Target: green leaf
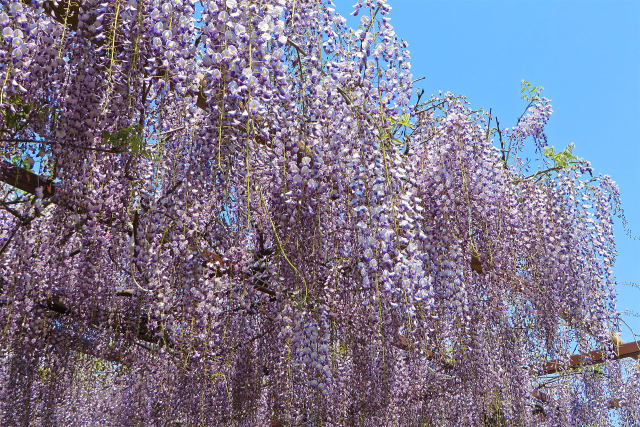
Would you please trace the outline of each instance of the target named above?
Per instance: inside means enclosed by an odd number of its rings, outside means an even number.
[[[521,80],[521,91],[522,99],[524,99],[531,102],[536,101],[540,99],[540,95],[544,88],[541,86],[532,86],[531,83],[525,80]]]
[[[115,132],[115,134],[103,129],[102,133],[103,141],[111,146],[115,151],[136,153],[145,155],[145,143],[140,126],[136,125],[130,125]]]
[[[600,366],[595,366],[593,369],[593,373],[597,376],[605,376],[605,374],[603,368]]]
[[[581,159],[577,157],[573,154],[573,149],[575,145],[572,141],[564,150],[560,152],[556,152],[554,146],[548,146],[544,148],[543,154],[554,162],[554,167],[562,169],[567,167],[570,163],[575,162],[581,161]]]

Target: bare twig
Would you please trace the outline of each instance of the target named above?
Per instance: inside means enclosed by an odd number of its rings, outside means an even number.
[[[7,239],[0,250],[0,254],[4,253],[4,252],[8,246],[19,229],[22,225],[21,223],[17,225],[13,232]]]
[[[492,117],[492,109],[490,108],[488,118],[487,125],[486,138],[488,142],[490,135],[490,128]]]
[[[499,121],[498,117],[496,117],[497,132],[498,132],[501,150],[501,154],[504,167],[504,169],[508,169],[508,158],[509,152],[505,151],[503,139]]]

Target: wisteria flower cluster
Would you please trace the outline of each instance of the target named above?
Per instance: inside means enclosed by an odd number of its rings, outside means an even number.
[[[607,421],[613,407],[619,420],[631,426],[640,416],[637,364],[613,361],[594,367],[569,370],[572,352],[599,349],[613,355],[610,333],[618,329],[612,271],[614,259],[613,219],[619,212],[619,192],[610,177],[593,175],[590,166],[580,159],[531,173],[516,161],[530,136],[542,156],[548,143],[543,129],[552,111],[550,100],[535,95],[515,127],[500,131],[489,114],[472,111],[465,98],[448,93],[415,102],[409,51],[390,23],[391,6],[384,0],[359,0],[353,8],[361,26],[352,30],[330,0],[176,0],[164,3],[158,0],[2,0],[0,11],[0,141],[2,190],[0,216],[0,416],[4,425],[593,425]],[[559,376],[544,375],[547,362],[554,360],[566,370]]]

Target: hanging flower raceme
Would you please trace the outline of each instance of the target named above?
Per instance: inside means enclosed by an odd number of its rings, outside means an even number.
[[[361,26],[351,31],[331,1],[299,0],[111,1],[3,2],[0,11],[0,124],[4,190],[0,222],[0,346],[2,350],[2,418],[5,424],[58,424],[357,425],[517,425],[594,423],[602,419],[614,399],[623,420],[635,420],[638,405],[624,393],[634,391],[635,370],[617,362],[553,379],[538,375],[548,359],[568,367],[573,347],[609,350],[609,333],[617,328],[612,273],[614,254],[612,219],[618,213],[619,195],[610,177],[591,176],[592,168],[568,150],[557,152],[547,145],[544,127],[552,111],[549,101],[527,85],[529,105],[513,129],[492,128],[489,115],[473,112],[464,98],[448,94],[411,105],[413,86],[409,50],[390,25],[390,7],[385,0],[360,1],[353,7]],[[517,160],[530,136],[541,154],[540,171],[525,170]]]

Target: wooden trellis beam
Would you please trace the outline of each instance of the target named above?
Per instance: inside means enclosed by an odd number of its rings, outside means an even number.
[[[36,195],[38,186],[42,188],[42,196],[45,198],[49,198],[55,194],[55,186],[53,182],[46,178],[28,171],[5,160],[0,161],[0,181],[4,182],[29,194]]]
[[[638,358],[640,355],[640,340],[619,345],[615,347],[613,357],[607,357],[606,352],[600,350],[596,350],[586,353],[572,355],[568,363],[557,360],[553,360],[546,363],[543,367],[541,375],[547,375],[557,373],[566,370],[575,369],[583,366],[587,366],[602,363],[608,360],[617,360],[625,358]]]

